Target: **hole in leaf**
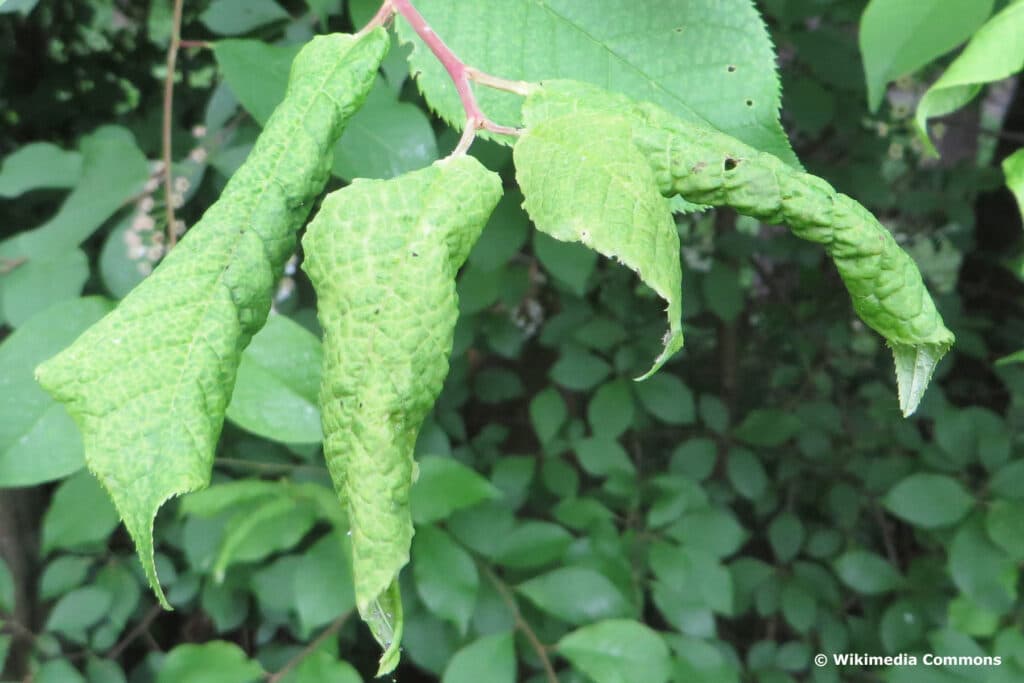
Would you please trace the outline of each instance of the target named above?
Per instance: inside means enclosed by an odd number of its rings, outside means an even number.
[[[684,27],[677,27],[673,30],[677,33],[681,33],[684,31]]]
[[[737,69],[738,68],[734,65],[728,65],[726,70],[730,73],[734,73]]]
[[[752,107],[754,103],[752,99],[747,99],[745,102],[746,106],[751,107]]]
[[[728,157],[724,161],[723,167],[725,171],[731,171],[735,169],[739,164],[739,160]]]

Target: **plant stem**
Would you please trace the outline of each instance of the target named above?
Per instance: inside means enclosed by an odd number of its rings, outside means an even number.
[[[172,124],[173,112],[174,82],[178,52],[181,43],[180,34],[184,0],[174,0],[171,35],[166,60],[166,72],[164,82],[162,134],[163,179],[167,223],[166,243],[168,251],[175,246],[177,239],[173,194]]]
[[[386,0],[374,18],[360,33],[386,22],[395,12],[405,19],[444,67],[455,86],[466,115],[465,129],[453,155],[464,154],[475,138],[477,131],[486,130],[493,133],[517,136],[521,131],[517,128],[500,125],[490,120],[481,110],[472,88],[471,80],[490,87],[516,93],[524,96],[530,92],[531,85],[525,82],[507,80],[487,74],[467,65],[449,48],[412,4],[410,0]]]
[[[512,614],[516,628],[521,631],[530,643],[543,667],[548,683],[560,683],[556,673],[547,654],[547,648],[543,645],[530,625],[522,616],[514,597],[508,587],[489,567],[482,563],[478,563],[481,569],[494,586]]]
[[[281,680],[292,670],[308,657],[326,640],[338,632],[352,614],[351,609],[341,615],[322,631],[321,634],[290,660],[279,670],[267,678],[267,683],[277,683]]]

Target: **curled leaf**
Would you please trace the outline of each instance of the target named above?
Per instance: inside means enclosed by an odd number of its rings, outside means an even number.
[[[413,529],[408,497],[416,473],[413,452],[418,431],[441,390],[447,372],[458,308],[454,277],[502,194],[500,178],[469,156],[440,161],[427,168],[387,181],[360,180],[328,196],[302,241],[307,257],[304,264],[318,295],[318,314],[324,333],[321,401],[325,456],[334,484],[350,516],[356,602],[359,612],[385,651],[380,662],[381,675],[397,665],[403,618],[396,578],[408,561]]]
[[[162,604],[169,609],[156,576],[152,532],[156,512],[168,498],[208,486],[214,454],[242,351],[267,319],[273,286],[295,246],[295,234],[327,179],[331,162],[330,153],[346,122],[368,92],[389,43],[382,29],[360,39],[338,34],[314,38],[295,59],[287,96],[271,117],[246,162],[230,180],[221,197],[152,274],[130,293],[114,311],[86,331],[73,345],[36,369],[38,382],[68,409],[83,434],[86,464],[110,494],[135,543],[147,577]]]

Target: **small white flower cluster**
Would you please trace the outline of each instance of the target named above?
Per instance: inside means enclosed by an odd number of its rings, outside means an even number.
[[[283,276],[279,280],[273,301],[274,307],[290,298],[294,294],[296,286],[294,278],[298,264],[298,258],[297,254],[293,254],[285,264]]]
[[[130,260],[137,262],[137,270],[146,277],[165,254],[166,224],[165,204],[154,197],[162,186],[162,180],[165,167],[163,161],[155,161],[150,166],[151,176],[145,185],[143,195],[135,202],[135,212],[123,237],[127,255]],[[186,176],[177,176],[172,179],[170,200],[175,210],[184,207],[186,194],[191,188],[191,182]],[[201,143],[190,151],[188,159],[197,164],[205,163],[208,153]],[[175,219],[174,235],[181,238],[187,227],[183,220]],[[200,141],[207,134],[204,126],[195,126],[192,131],[193,137]]]

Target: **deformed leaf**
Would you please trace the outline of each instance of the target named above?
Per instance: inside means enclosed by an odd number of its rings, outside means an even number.
[[[381,675],[397,666],[402,625],[397,575],[408,562],[412,531],[409,491],[415,477],[414,450],[417,434],[441,389],[447,371],[458,307],[454,278],[502,194],[500,178],[469,156],[439,161],[425,169],[385,181],[359,180],[327,197],[303,239],[307,270],[318,296],[318,314],[324,334],[321,400],[325,458],[336,488],[350,518],[357,609],[385,650],[380,663]]]
[[[288,94],[271,118],[248,159],[231,180],[220,198],[153,274],[128,295],[114,311],[84,333],[69,349],[37,368],[37,380],[65,405],[83,433],[86,463],[108,490],[138,549],[147,577],[164,606],[168,606],[157,581],[151,528],[158,509],[167,499],[208,485],[214,449],[219,436],[242,350],[266,319],[276,278],[295,246],[294,235],[327,178],[331,161],[329,152],[347,120],[369,90],[388,42],[382,30],[359,39],[339,34],[314,38],[295,60]]]
[[[608,113],[584,112],[535,121],[527,109],[528,128],[514,148],[517,178],[525,198],[524,206],[539,230],[561,241],[581,243],[628,266],[667,303],[669,330],[663,342],[664,348],[645,378],[651,375],[682,346],[680,249],[678,235],[669,204],[658,191],[654,175],[645,158],[632,143],[632,124],[627,118]]]
[[[912,258],[898,246],[892,234],[865,208],[818,177],[791,168],[772,155],[761,152],[717,130],[688,123],[651,103],[638,103],[587,84],[568,81],[550,81],[530,94],[524,107],[530,127],[516,149],[530,138],[532,132],[562,120],[566,128],[579,127],[564,134],[586,137],[593,149],[603,149],[602,141],[615,138],[620,146],[638,149],[650,167],[656,185],[665,196],[679,196],[698,205],[725,206],[768,223],[786,223],[797,237],[821,244],[834,261],[860,319],[885,338],[896,354],[901,390],[901,407],[907,416],[915,410],[936,362],[951,348],[955,337],[945,326]],[[647,259],[659,254],[648,250]],[[575,168],[582,163],[578,154]]]

